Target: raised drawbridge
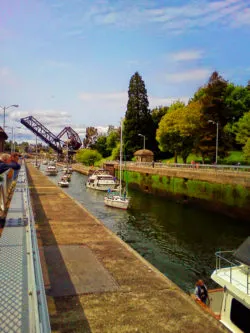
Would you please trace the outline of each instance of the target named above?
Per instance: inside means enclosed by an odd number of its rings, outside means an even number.
[[[80,138],[78,134],[70,127],[66,127],[57,135],[55,135],[49,130],[41,123],[37,119],[32,116],[27,117],[19,119],[23,125],[29,129],[42,140],[47,144],[60,155],[63,153],[63,149],[67,146],[70,154],[73,154],[81,147],[82,143]],[[62,137],[66,134],[68,139],[66,141],[62,140]]]

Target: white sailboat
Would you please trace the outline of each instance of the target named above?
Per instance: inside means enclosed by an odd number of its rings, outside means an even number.
[[[121,120],[121,127],[120,146],[120,154],[119,173],[119,192],[111,192],[113,191],[108,192],[106,196],[104,197],[104,201],[105,205],[112,207],[126,210],[128,207],[130,202],[130,198],[127,195],[126,191],[125,190],[122,194],[122,148],[123,144],[122,137],[122,127],[123,123]]]

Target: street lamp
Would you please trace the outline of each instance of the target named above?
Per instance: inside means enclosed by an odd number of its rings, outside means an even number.
[[[143,137],[143,148],[145,151],[145,136],[141,134],[139,134],[137,135]]]
[[[15,105],[10,105],[6,107],[7,106],[2,106],[4,107],[0,106],[0,108],[4,111],[3,124],[3,129],[5,132],[5,116],[6,110],[12,107],[14,107],[18,108],[20,106],[17,104],[13,104]]]
[[[216,162],[215,162],[217,166],[218,154],[218,142],[219,126],[219,122],[216,122],[212,120],[208,120],[208,123],[212,123],[212,124],[216,125]]]

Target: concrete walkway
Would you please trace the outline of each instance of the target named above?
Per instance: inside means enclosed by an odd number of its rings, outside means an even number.
[[[98,332],[105,333],[115,332],[119,333],[128,332],[181,332],[204,333],[227,332],[214,318],[207,314],[186,294],[121,240],[72,198],[53,183],[40,171],[28,164],[30,189],[37,226],[38,239],[41,253],[51,324],[53,332]]]

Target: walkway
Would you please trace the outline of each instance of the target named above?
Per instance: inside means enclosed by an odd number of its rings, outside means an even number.
[[[37,233],[40,247],[52,332],[97,332],[106,333],[115,332],[119,333],[128,332],[186,332],[207,333],[227,332],[215,319],[201,310],[188,295],[183,292],[174,284],[115,235],[85,209],[32,165],[28,165],[30,189],[37,226]]]

